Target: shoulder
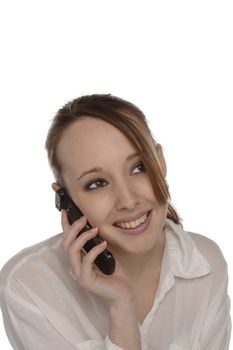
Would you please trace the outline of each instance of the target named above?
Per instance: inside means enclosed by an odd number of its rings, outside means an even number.
[[[220,263],[224,265],[226,264],[226,262],[222,252],[218,244],[213,240],[203,235],[196,233],[187,231],[189,232],[186,233],[190,234],[191,237],[199,251],[204,255],[210,264]]]
[[[2,268],[0,272],[0,289],[2,292],[5,288],[10,287],[14,280],[16,280],[19,275],[25,276],[27,275],[30,279],[30,273],[33,273],[33,266],[37,266],[38,270],[40,267],[40,262],[44,261],[46,260],[46,256],[50,255],[52,256],[60,245],[60,240],[61,234],[58,234],[47,239],[43,241],[28,247],[20,251],[6,262]]]
[[[222,277],[227,275],[227,263],[222,252],[222,251],[217,243],[213,240],[201,234],[196,233],[187,231],[188,235],[189,234],[200,253],[205,257],[209,264],[211,269],[212,273],[217,276],[221,276],[222,274]]]

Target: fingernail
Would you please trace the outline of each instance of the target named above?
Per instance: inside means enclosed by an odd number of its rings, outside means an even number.
[[[95,228],[91,228],[90,231],[92,232],[96,232],[97,231],[97,227],[93,227]]]
[[[86,216],[82,216],[80,219],[80,220],[85,221],[86,221]]]

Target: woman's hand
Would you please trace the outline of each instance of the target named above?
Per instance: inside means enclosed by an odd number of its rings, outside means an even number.
[[[99,296],[103,297],[108,304],[109,310],[109,337],[112,342],[122,348],[130,350],[141,350],[140,330],[138,326],[137,307],[136,298],[133,285],[130,274],[127,271],[116,258],[116,265],[113,274],[109,275],[105,275],[95,266],[94,262],[97,256],[104,251],[107,245],[103,242],[93,248],[86,254],[83,248],[87,241],[96,236],[98,232],[98,228],[93,228],[96,230],[88,230],[79,235],[79,232],[86,226],[86,218],[81,218],[77,220],[71,225],[70,224],[66,210],[62,209],[62,225],[64,237],[62,241],[62,246],[69,259],[72,271],[76,277],[80,285],[87,290],[94,293]],[[57,184],[51,185],[55,191],[59,189]]]
[[[62,209],[62,220],[61,220],[64,236],[62,243],[62,246],[70,261],[72,271],[77,278],[82,287],[106,299],[111,304],[134,302],[135,297],[130,275],[117,260],[114,273],[111,275],[104,275],[94,264],[96,257],[105,250],[107,243],[103,242],[93,248],[86,254],[82,249],[86,242],[97,235],[98,231],[98,228],[94,228],[85,232],[78,236],[79,232],[86,226],[86,218],[83,217],[77,220],[71,225],[70,225],[66,210]]]

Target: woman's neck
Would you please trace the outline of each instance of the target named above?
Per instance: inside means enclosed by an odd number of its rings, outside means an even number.
[[[122,263],[129,273],[132,279],[135,284],[139,283],[143,284],[144,282],[148,280],[148,277],[153,276],[157,276],[160,271],[160,269],[162,262],[165,245],[165,236],[164,231],[158,240],[152,249],[146,252],[140,253],[116,252],[112,251],[113,255],[115,254],[117,259]]]

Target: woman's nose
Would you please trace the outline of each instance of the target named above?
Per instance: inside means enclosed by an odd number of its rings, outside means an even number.
[[[137,204],[139,201],[139,200],[136,193],[135,188],[133,188],[128,184],[121,183],[116,189],[116,208],[119,210],[126,209],[130,210],[134,209]]]

